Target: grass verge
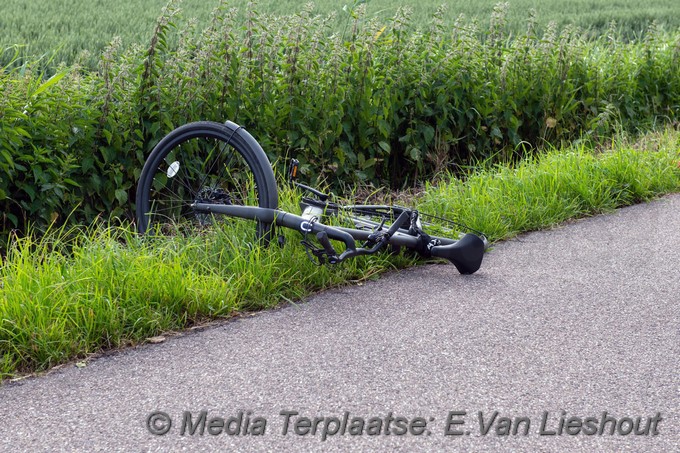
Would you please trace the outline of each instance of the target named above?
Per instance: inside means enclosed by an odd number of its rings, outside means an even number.
[[[475,229],[485,232],[491,241],[505,239],[522,232],[540,229],[571,219],[610,211],[616,208],[641,202],[680,189],[680,132],[669,130],[662,133],[648,133],[635,142],[622,139],[610,145],[609,149],[594,151],[586,145],[575,146],[566,150],[553,149],[538,156],[529,157],[514,166],[497,165],[483,170],[478,169],[463,181],[452,177],[436,185],[427,185],[424,196],[419,200],[419,209],[433,214],[450,215],[455,212],[457,217]]]
[[[307,259],[296,232],[285,231],[288,246],[263,250],[245,245],[252,236],[252,226],[245,222],[232,222],[213,235],[155,240],[137,238],[129,228],[100,227],[54,232],[36,240],[30,237],[14,241],[0,269],[0,380],[42,370],[101,350],[135,344],[160,333],[184,328],[211,318],[228,317],[242,311],[264,309],[349,280],[367,279],[387,269],[413,264],[413,259],[389,255],[362,257],[333,268],[317,267]],[[680,133],[672,131],[648,136],[636,145],[621,143],[597,154],[581,146],[525,160],[513,167],[497,166],[469,174],[465,181],[452,178],[428,188],[414,203],[423,211],[452,217],[487,233],[491,240],[504,239],[520,232],[542,228],[575,217],[599,213],[680,189]],[[296,196],[289,192],[282,196],[282,206],[295,212]]]

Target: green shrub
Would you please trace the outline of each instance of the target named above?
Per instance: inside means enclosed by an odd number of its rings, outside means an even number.
[[[601,140],[621,128],[636,132],[664,122],[677,122],[680,109],[680,33],[664,34],[652,27],[643,42],[625,43],[612,32],[600,38],[587,41],[576,27],[537,33],[535,18],[530,17],[525,34],[508,37],[505,5],[496,6],[487,31],[461,18],[451,27],[445,27],[441,8],[426,28],[411,27],[408,10],[400,8],[389,22],[364,16],[364,4],[354,8],[345,33],[334,33],[334,18],[313,15],[310,8],[284,18],[259,14],[249,6],[243,23],[236,21],[237,12],[221,3],[202,30],[195,22],[181,22],[174,0],[159,19],[148,47],[125,47],[115,39],[102,55],[98,72],[83,71],[78,67],[62,68],[48,81],[29,65],[0,72],[0,207],[3,213],[3,229],[24,229],[28,220],[41,229],[57,218],[61,222],[73,211],[72,221],[89,223],[96,215],[130,216],[135,186],[143,161],[155,144],[174,127],[194,120],[232,120],[243,125],[260,141],[272,161],[280,165],[292,154],[302,161],[302,173],[313,183],[323,180],[332,185],[367,183],[397,187],[417,184],[444,170],[453,170],[479,160],[509,161],[548,143],[556,144],[577,139]]]
[[[3,229],[23,228],[29,219],[42,226],[65,216],[80,202],[84,182],[81,171],[81,148],[86,147],[90,148],[94,145],[93,122],[96,118],[91,113],[89,94],[91,90],[90,80],[79,76],[73,70],[63,69],[47,80],[25,67],[22,71],[10,73],[0,72],[0,203]]]

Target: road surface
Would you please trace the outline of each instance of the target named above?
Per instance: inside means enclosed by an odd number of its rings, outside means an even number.
[[[82,369],[71,365],[52,373],[0,387],[0,451],[480,451],[680,451],[680,195],[674,196],[520,237],[497,245],[474,276],[460,276],[451,265],[428,265],[389,274],[374,282],[324,292],[296,305],[264,313],[95,359]]]

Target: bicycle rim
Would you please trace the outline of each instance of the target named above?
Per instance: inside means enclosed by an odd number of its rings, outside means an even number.
[[[277,191],[273,173],[265,154],[255,140],[243,129],[232,123],[199,122],[181,126],[163,138],[148,158],[141,175],[137,193],[137,219],[139,232],[164,235],[187,234],[229,224],[248,222],[195,212],[190,206],[197,202],[204,203],[258,206],[276,209],[278,201]],[[256,239],[268,243],[273,234],[273,225],[255,221]]]

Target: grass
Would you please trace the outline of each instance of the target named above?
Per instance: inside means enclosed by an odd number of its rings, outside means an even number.
[[[254,233],[253,224],[239,221],[226,224],[213,234],[193,237],[141,238],[131,232],[131,227],[97,227],[55,231],[35,240],[31,236],[17,240],[9,250],[0,272],[0,379],[22,372],[41,370],[98,351],[136,343],[161,332],[185,328],[209,318],[229,317],[238,312],[272,307],[284,300],[298,299],[316,290],[354,279],[364,279],[394,265],[385,255],[352,262],[339,269],[317,268],[296,245],[300,239],[290,231],[286,232],[288,247],[264,249],[247,245]],[[289,192],[283,205],[291,208],[293,194]]]
[[[314,266],[298,244],[299,234],[286,230],[287,246],[264,249],[247,246],[253,226],[243,222],[228,222],[216,234],[170,238],[138,238],[129,227],[98,227],[53,232],[38,239],[26,238],[15,240],[0,268],[0,379],[38,371],[99,351],[137,343],[163,332],[185,328],[210,318],[228,317],[242,311],[264,309],[349,280],[368,279],[385,270],[414,264],[413,259],[401,256],[383,255],[359,258],[333,268]],[[520,232],[550,226],[570,218],[599,213],[680,189],[680,132],[672,131],[648,135],[638,144],[619,142],[610,149],[595,153],[584,145],[548,152],[540,158],[531,158],[512,166],[497,166],[469,174],[465,181],[447,177],[438,184],[427,186],[425,193],[413,202],[423,211],[449,216],[487,233],[492,241],[508,238]],[[286,191],[282,197],[282,207],[295,212],[296,194]]]
[[[94,68],[102,51],[114,36],[120,36],[125,45],[148,42],[156,19],[167,0],[119,0],[114,3],[88,0],[3,0],[3,13],[0,17],[0,49],[17,44],[25,46],[23,51],[30,61],[41,55],[56,52],[55,62],[81,63]],[[509,28],[516,33],[524,29],[529,9],[536,9],[539,27],[545,27],[550,20],[561,26],[574,24],[586,29],[593,35],[603,34],[612,20],[616,22],[624,35],[631,37],[639,36],[654,19],[667,30],[677,30],[680,25],[680,8],[675,0],[659,0],[642,4],[635,0],[604,1],[582,0],[548,0],[541,2],[530,0],[515,0],[510,2]],[[415,25],[425,26],[443,1],[439,0],[408,2],[402,0],[368,0],[365,5],[369,16],[384,19],[392,17],[399,6],[411,6]],[[461,1],[448,2],[448,12],[445,17],[445,26],[451,26],[460,13],[483,24],[488,19],[497,0]],[[335,13],[334,29],[343,31],[356,4],[352,1],[337,2],[329,0],[317,0],[313,11],[323,15]],[[205,23],[219,1],[183,0],[182,5],[186,17]],[[305,2],[290,0],[262,0],[256,3],[259,12],[283,15],[300,9]],[[241,22],[249,4],[247,0],[232,0],[227,4],[239,9]]]
[[[648,200],[660,194],[677,191],[680,183],[680,135],[676,132],[661,134],[648,134],[637,145],[624,141],[612,145],[613,149],[594,154],[586,145],[575,146],[566,151],[553,149],[539,156],[528,157],[514,166],[496,166],[475,172],[465,179],[450,178],[443,184],[427,186],[426,194],[419,204],[423,211],[443,215],[455,212],[472,227],[485,232],[492,241],[509,238],[521,232],[540,229],[575,218],[607,212],[616,208]]]

